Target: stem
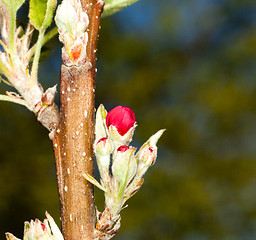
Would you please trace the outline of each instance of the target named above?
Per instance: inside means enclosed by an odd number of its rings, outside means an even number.
[[[45,29],[43,30],[39,30],[39,34],[38,39],[36,45],[35,53],[33,62],[32,66],[31,75],[32,82],[33,84],[37,84],[37,80],[38,70],[39,61],[41,50],[43,44]]]
[[[123,197],[123,194],[125,189],[125,185],[124,185],[118,194],[115,198],[115,200],[110,207],[110,210],[113,217],[117,216],[119,213],[125,201]]]
[[[94,117],[95,113],[94,97],[95,87],[95,76],[96,48],[99,26],[100,17],[103,6],[103,2],[94,0],[81,0],[82,6],[87,12],[89,18],[87,52],[87,62],[81,66],[66,66],[63,64],[61,68],[60,91],[60,99],[61,103],[60,110],[60,122],[54,134],[52,139],[54,147],[59,195],[61,206],[61,210],[62,232],[65,240],[76,240],[81,239],[94,240],[95,215],[93,185],[84,178],[82,174],[87,173],[92,176],[94,172],[94,162],[93,149],[95,125]]]
[[[12,60],[14,60],[15,54],[15,38],[16,22],[16,11],[12,11],[8,12],[10,13],[10,20],[9,37],[9,47],[8,45],[10,52],[10,53]]]
[[[46,34],[45,34],[43,39],[42,46],[48,41],[56,35],[57,35],[58,31],[57,27],[55,27]],[[29,55],[28,53],[27,57],[29,60],[34,54],[35,53],[37,44],[33,45],[29,51]]]
[[[86,181],[82,174],[87,173],[92,176],[94,171],[93,158],[94,126],[94,102],[94,83],[90,77],[91,65],[86,65],[78,67],[73,66],[69,67],[62,65],[61,74],[61,84],[60,88],[61,94],[61,103],[60,134],[60,149],[63,182],[62,186],[63,202],[61,208],[61,212],[63,234],[65,239],[93,239],[94,223],[94,212],[93,189],[92,184]]]
[[[46,34],[45,35],[43,41],[43,45],[52,38],[57,35],[58,31],[58,28],[56,27],[52,29]]]

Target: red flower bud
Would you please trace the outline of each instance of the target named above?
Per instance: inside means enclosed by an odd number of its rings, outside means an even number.
[[[139,160],[148,166],[152,166],[155,163],[157,155],[157,148],[153,149],[152,147],[147,147],[145,148],[141,150],[140,149],[139,156],[138,155],[139,159]]]
[[[99,139],[96,144],[95,149],[97,154],[103,155],[107,155],[112,153],[113,149],[113,145],[111,140],[108,138],[104,137],[100,139]]]
[[[112,126],[116,127],[117,130],[120,135],[123,136],[133,127],[136,121],[135,120],[135,115],[133,111],[130,108],[121,106],[117,106],[109,112],[108,113],[106,117],[106,124],[108,128],[112,125]]]
[[[42,223],[41,222],[41,227],[44,232],[46,230],[46,226]]]
[[[125,145],[121,145],[123,146],[118,147],[117,151],[122,152],[122,153],[128,150],[129,148],[129,147]]]
[[[147,157],[147,164],[152,165],[155,163],[157,155],[156,156],[156,152],[157,150],[154,151],[150,146],[145,152],[145,157]]]
[[[105,143],[104,144],[104,146],[105,146],[107,139],[108,138],[104,137],[100,139],[99,139],[97,143],[97,144],[101,142]]]
[[[148,150],[151,154],[152,153],[155,151],[151,148],[148,148]]]

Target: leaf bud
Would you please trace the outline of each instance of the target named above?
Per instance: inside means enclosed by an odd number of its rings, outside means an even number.
[[[82,10],[81,2],[77,0],[63,0],[57,9],[55,19],[56,24],[60,35],[59,37],[60,41],[64,44],[63,52],[63,61],[68,65],[80,65],[85,63],[86,57],[86,47],[88,39],[88,35],[86,31],[89,23],[89,19],[86,12]]]

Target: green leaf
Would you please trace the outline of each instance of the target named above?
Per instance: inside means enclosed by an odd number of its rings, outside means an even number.
[[[29,18],[32,25],[38,30],[40,30],[41,27],[44,20],[44,17],[46,12],[47,4],[47,0],[30,0],[29,13]]]
[[[0,84],[1,82],[5,83],[5,84],[13,87],[13,86],[9,81],[4,79],[1,77],[0,78]]]
[[[26,0],[2,0],[3,3],[7,9],[10,13],[16,13],[18,10],[22,5],[25,1]]]
[[[84,173],[83,176],[85,179],[100,189],[105,192],[106,192],[106,190],[97,180],[87,173]]]
[[[16,22],[16,14],[18,10],[22,5],[25,1],[26,0],[1,0],[4,5],[9,13],[9,18],[11,18],[7,21],[9,21],[9,41],[8,45],[11,58],[14,58],[15,53],[15,40]]]
[[[115,13],[132,4],[138,1],[139,0],[105,0],[105,4],[103,13],[102,15],[103,17],[111,15]]]
[[[30,0],[29,16],[31,24],[38,30],[46,29],[51,23],[52,21],[53,13],[57,3],[57,0]]]
[[[11,74],[9,70],[1,60],[0,61],[0,74],[2,74],[6,76],[8,78],[12,77],[11,76]]]
[[[47,5],[45,17],[43,22],[43,26],[41,27],[45,28],[49,27],[51,24],[53,16],[53,14],[57,4],[57,0],[48,0]]]
[[[136,150],[135,148],[131,148],[122,153],[117,154],[117,155],[113,162],[112,167],[112,173],[115,178],[120,182],[120,191],[123,191],[123,189],[131,180],[135,175],[137,168],[137,162],[133,154]]]

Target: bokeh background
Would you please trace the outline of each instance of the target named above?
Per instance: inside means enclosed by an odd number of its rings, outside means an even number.
[[[252,240],[256,239],[256,0],[140,0],[139,2],[112,16],[102,19],[98,49],[98,65],[96,99],[96,106],[103,102],[108,111],[117,105],[123,105],[132,108],[136,114],[138,125],[134,138],[133,145],[138,147],[160,128],[167,128],[159,143],[159,154],[157,162],[145,176],[145,182],[141,190],[128,202],[129,207],[122,211],[122,227],[115,239],[126,240],[130,239],[137,240]],[[4,239],[4,232],[9,231],[21,238],[23,230],[23,221],[37,218],[43,219],[46,210],[58,221],[59,209],[53,152],[47,131],[37,122],[34,115],[22,107],[9,103],[0,102],[0,239]],[[56,37],[44,47],[45,58],[41,61],[39,77],[44,88],[58,84],[61,61],[60,56],[60,45]],[[96,205],[103,211],[103,194],[96,190]],[[26,22],[26,5],[19,13],[19,20],[22,25]],[[4,92],[6,88],[2,82],[0,92]]]

